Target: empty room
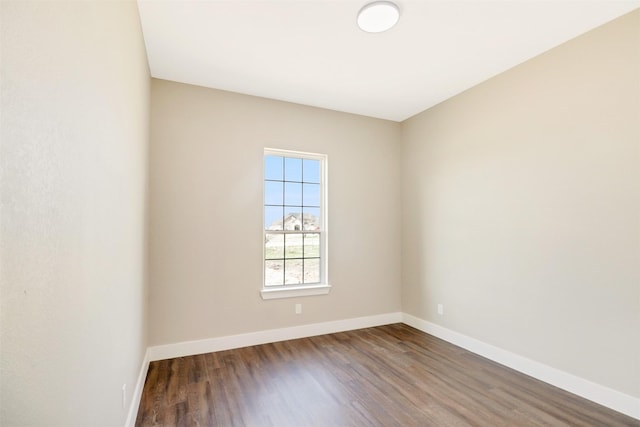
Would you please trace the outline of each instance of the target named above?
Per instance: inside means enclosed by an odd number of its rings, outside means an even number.
[[[113,0],[60,1],[0,0],[0,426],[44,426],[640,426],[640,1],[614,0],[202,0]]]

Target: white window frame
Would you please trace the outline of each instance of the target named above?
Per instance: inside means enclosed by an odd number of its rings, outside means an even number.
[[[263,157],[262,182],[263,189],[262,218],[263,223],[262,230],[262,239],[263,253],[261,262],[263,275],[262,282],[261,297],[266,300],[273,299],[320,295],[324,295],[329,293],[331,288],[328,281],[328,237],[327,178],[327,170],[328,160],[327,155],[321,154],[279,149],[265,148]],[[266,224],[264,224],[264,201],[264,178],[265,174],[264,167],[264,158],[269,155],[276,156],[316,160],[320,160],[320,283],[306,284],[271,286],[265,286],[265,269],[266,247],[264,243],[266,236]]]

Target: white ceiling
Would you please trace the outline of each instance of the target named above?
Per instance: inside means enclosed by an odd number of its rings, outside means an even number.
[[[376,34],[362,32],[356,25],[356,14],[369,0],[137,0],[152,77],[397,121],[402,121],[487,79],[640,6],[640,0],[623,1],[613,0],[397,0],[401,15],[398,25],[387,32]]]

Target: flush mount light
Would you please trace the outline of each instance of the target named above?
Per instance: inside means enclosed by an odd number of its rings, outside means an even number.
[[[376,1],[366,5],[359,11],[357,21],[359,28],[366,32],[376,33],[385,31],[393,27],[398,21],[400,14],[398,6],[392,2],[388,1]]]

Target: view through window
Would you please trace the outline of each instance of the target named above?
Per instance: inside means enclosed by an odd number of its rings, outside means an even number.
[[[264,162],[264,287],[293,285],[320,284],[323,280],[323,261],[322,257],[324,220],[323,215],[323,174],[324,160],[322,156],[290,152],[275,152],[266,150]]]

